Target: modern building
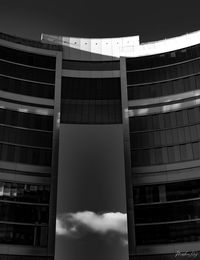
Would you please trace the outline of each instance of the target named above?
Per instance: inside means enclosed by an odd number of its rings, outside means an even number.
[[[97,183],[102,181],[96,165],[107,173],[110,186],[114,177],[118,180],[118,185],[126,183],[126,198],[128,218],[129,253],[131,260],[163,260],[173,259],[178,252],[198,252],[200,239],[200,31],[161,41],[140,44],[138,36],[106,39],[88,39],[47,35],[43,34],[40,43],[1,34],[0,39],[0,194],[0,259],[5,260],[46,260],[54,260],[56,206],[57,188],[57,181],[62,182],[61,172],[64,167],[67,174],[77,175],[77,183],[71,184],[72,190],[79,183],[84,182],[84,175],[89,173],[88,168],[93,168],[98,176]],[[116,194],[119,187],[106,186]],[[77,152],[79,158],[84,158],[77,163]],[[67,165],[62,164],[66,159]]]

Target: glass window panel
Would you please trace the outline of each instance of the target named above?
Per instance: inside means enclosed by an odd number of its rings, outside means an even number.
[[[178,137],[178,142],[181,143],[185,142],[185,135],[184,128],[179,128],[177,129],[178,135],[179,139]]]
[[[155,156],[156,164],[162,164],[163,162],[162,153],[162,149],[160,148],[156,148],[155,150],[154,148]]]
[[[158,225],[140,226],[136,226],[136,238],[137,244],[141,245],[150,244],[165,244],[172,243],[187,242],[198,241],[199,239],[200,230],[199,225],[200,227],[200,222],[198,221],[193,221],[195,222],[180,223],[164,225]]]
[[[168,148],[167,146],[168,157],[169,163],[173,163],[175,160],[175,154],[174,147],[173,146],[169,146]]]
[[[195,200],[197,201],[188,201],[172,203],[167,203],[152,205],[136,206],[135,209],[135,219],[136,223],[150,223],[161,222],[176,221],[194,219],[200,218],[200,200]]]

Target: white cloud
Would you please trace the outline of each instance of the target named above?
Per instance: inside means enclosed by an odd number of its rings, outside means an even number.
[[[63,225],[62,221],[60,219],[56,219],[56,234],[59,235],[67,235],[67,230]]]
[[[108,233],[114,233],[118,235],[123,245],[127,245],[127,218],[126,214],[118,212],[114,212],[99,214],[89,211],[82,211],[84,212],[70,213],[65,213],[58,216],[56,222],[56,235],[63,235],[71,237],[74,237],[78,236],[86,230],[98,234],[105,235]]]

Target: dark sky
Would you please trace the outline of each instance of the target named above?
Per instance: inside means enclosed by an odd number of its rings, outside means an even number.
[[[126,0],[122,1],[112,0],[100,0],[98,1],[92,0],[20,0],[16,1],[10,0],[0,0],[0,31],[28,38],[39,40],[41,32],[52,34],[70,36],[93,37],[104,37],[136,35],[139,34],[142,41],[149,41],[156,40],[182,34],[200,29],[199,8],[200,4],[198,0],[192,0],[188,1],[184,0]]]

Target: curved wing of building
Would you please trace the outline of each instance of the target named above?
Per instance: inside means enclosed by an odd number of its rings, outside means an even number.
[[[55,36],[42,34],[42,44],[2,34],[0,36],[0,201],[0,259],[54,259],[56,204],[58,210],[64,212],[61,193],[57,192],[57,177],[59,188],[70,192],[66,198],[67,210],[79,210],[73,206],[74,197],[78,206],[83,202],[86,209],[95,208],[95,200],[107,201],[106,207],[113,211],[112,205],[118,205],[118,212],[127,209],[128,221],[129,255],[133,260],[170,259],[184,251],[191,256],[192,252],[199,253],[200,229],[200,133],[200,31],[162,41],[140,44],[138,36],[107,39],[89,39]],[[102,195],[102,187],[112,191],[112,196]],[[93,195],[94,189],[84,180],[89,177],[98,195]],[[94,201],[85,201],[88,196],[96,196]],[[126,191],[119,195],[122,185]],[[97,210],[104,211],[103,206]]]

